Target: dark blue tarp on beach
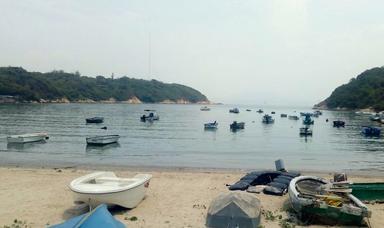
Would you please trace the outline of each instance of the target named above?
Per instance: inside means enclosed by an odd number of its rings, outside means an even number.
[[[90,212],[70,219],[63,223],[56,225],[51,226],[51,228],[92,228],[96,227],[111,228],[122,228],[126,227],[124,224],[114,218],[108,210],[106,204],[102,204],[100,205]]]
[[[256,171],[248,173],[244,176],[237,182],[229,187],[229,190],[243,190],[241,191],[247,190],[249,186],[264,185],[268,186],[263,190],[265,194],[282,195],[286,193],[290,182],[294,177],[300,176],[300,173],[292,172],[270,171]]]

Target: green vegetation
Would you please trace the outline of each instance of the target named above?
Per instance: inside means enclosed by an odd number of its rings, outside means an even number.
[[[378,111],[384,110],[384,67],[378,67],[367,70],[355,78],[351,79],[349,83],[340,86],[334,90],[330,97],[325,100],[325,106],[332,109],[336,108],[357,109],[372,108]]]
[[[100,101],[107,100],[111,98],[117,101],[125,101],[130,99],[136,97],[141,101],[147,103],[154,103],[168,100],[176,102],[178,100],[185,100],[192,103],[207,101],[206,97],[198,91],[192,88],[178,84],[169,84],[154,80],[146,80],[124,77],[116,79],[106,78],[102,76],[97,76],[96,78],[81,76],[79,72],[73,73],[68,73],[61,71],[54,71],[47,73],[29,72],[19,67],[0,67],[0,95],[4,95],[17,96],[20,101],[28,101],[55,100],[65,98],[71,101],[76,101],[90,99],[96,101]]]

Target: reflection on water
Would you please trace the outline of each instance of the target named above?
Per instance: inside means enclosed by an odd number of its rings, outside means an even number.
[[[338,170],[384,170],[384,147],[383,138],[366,138],[361,133],[361,127],[365,125],[380,125],[369,120],[368,116],[358,115],[352,112],[337,112],[325,111],[323,116],[315,119],[315,124],[310,128],[314,131],[312,137],[300,137],[299,130],[302,125],[302,120],[291,120],[287,118],[281,118],[279,114],[297,115],[301,112],[313,111],[308,108],[273,108],[253,106],[239,106],[240,114],[234,115],[227,111],[235,106],[211,105],[211,111],[202,112],[199,105],[163,105],[93,104],[33,104],[7,105],[1,104],[0,109],[0,163],[21,163],[52,164],[56,163],[118,165],[170,166],[187,167],[207,167],[256,169],[273,168],[274,159],[282,158],[289,169]],[[5,139],[7,135],[47,131],[50,137],[47,143],[7,145]],[[102,147],[86,146],[85,137],[118,133],[121,137],[118,144],[113,144]],[[155,109],[160,116],[160,121],[152,122],[141,122],[140,117],[145,109]],[[276,112],[273,117],[276,121],[272,124],[262,124],[262,114],[252,111],[247,113],[248,108],[255,111],[261,108],[267,113]],[[86,124],[85,118],[102,115],[105,119],[103,124]],[[229,131],[232,121],[245,122],[245,129],[234,132]],[[204,123],[218,121],[218,129],[214,131],[204,130]],[[341,120],[346,122],[345,128],[333,128],[333,120]],[[108,129],[101,129],[104,125]]]
[[[98,154],[103,154],[105,152],[109,151],[113,151],[113,149],[121,147],[119,146],[121,145],[117,142],[118,143],[114,143],[103,145],[97,146],[99,145],[90,145],[88,144],[87,143],[85,152],[86,150],[87,155]]]
[[[34,147],[41,146],[42,144],[46,144],[46,141],[44,140],[35,142],[19,143],[7,143],[7,149],[10,150],[14,149],[17,150],[26,150],[30,149]]]

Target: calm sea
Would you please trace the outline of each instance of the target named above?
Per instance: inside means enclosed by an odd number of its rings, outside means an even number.
[[[200,111],[200,105],[165,105],[91,104],[26,104],[24,105],[0,105],[0,164],[39,165],[43,166],[62,165],[84,165],[173,167],[268,169],[274,169],[274,160],[281,158],[288,169],[296,169],[334,171],[351,170],[360,171],[365,170],[384,171],[384,142],[382,138],[366,138],[360,134],[361,126],[374,124],[366,116],[348,112],[324,111],[322,116],[315,118],[312,137],[299,137],[299,129],[302,125],[302,120],[296,121],[280,117],[280,113],[295,114],[299,116],[299,112],[313,111],[309,108],[262,108],[268,113],[275,111],[275,123],[269,125],[261,124],[262,115],[255,111],[261,107],[239,106],[241,114],[232,114],[227,111],[234,106],[221,105],[211,106],[211,111]],[[6,145],[6,135],[46,131],[51,137],[46,143],[33,143],[21,145]],[[96,147],[87,146],[85,140],[87,136],[103,135],[104,134],[119,134],[121,137],[118,144]],[[143,123],[138,120],[144,109],[156,109],[161,120],[153,123]],[[245,129],[234,133],[229,131],[229,125],[233,120],[245,122]],[[103,124],[85,124],[85,117],[102,116],[106,118]],[[215,120],[219,123],[218,131],[204,131],[203,124]],[[332,128],[331,120],[343,119],[348,125],[344,128]],[[102,126],[107,126],[109,130],[101,130]],[[248,108],[252,109],[251,113],[244,110]],[[330,120],[327,124],[326,119]]]

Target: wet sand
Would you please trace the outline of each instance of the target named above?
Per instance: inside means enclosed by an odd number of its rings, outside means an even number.
[[[129,210],[118,208],[112,211],[116,218],[131,227],[204,227],[207,210],[212,199],[219,194],[228,191],[226,184],[234,183],[246,173],[241,171],[219,170],[168,169],[160,170],[149,169],[139,171],[143,173],[149,173],[153,175],[146,197],[136,208]],[[50,168],[31,168],[1,167],[0,172],[0,227],[12,224],[15,219],[24,220],[32,227],[43,227],[62,222],[75,214],[71,209],[74,205],[72,195],[68,187],[70,180],[94,171],[90,169],[78,169],[73,167],[56,169]],[[288,194],[282,197],[257,194],[256,196],[260,199],[263,211],[271,211],[276,215],[281,215],[284,219],[287,213],[281,209],[288,203]],[[371,227],[384,227],[384,204],[367,205],[373,213],[370,219]],[[384,178],[377,175],[355,175],[347,177],[352,181],[358,182],[372,182],[379,181],[384,182]],[[127,177],[134,175],[138,172],[128,169],[119,169],[115,171],[117,175]],[[280,227],[279,221],[268,221],[262,215],[262,224],[266,227]],[[324,173],[317,174],[330,179],[331,175]],[[136,217],[137,221],[131,221],[131,217]],[[317,225],[309,227],[326,227]]]

